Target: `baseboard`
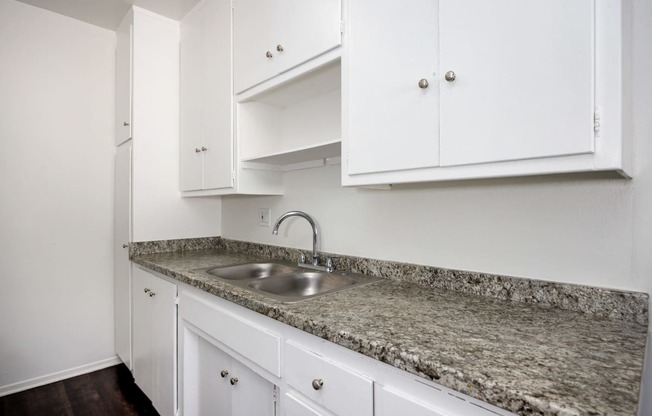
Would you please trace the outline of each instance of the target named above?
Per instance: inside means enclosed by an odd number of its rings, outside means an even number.
[[[69,378],[88,373],[99,370],[122,363],[122,361],[116,356],[106,359],[54,373],[11,384],[6,386],[0,386],[0,397],[41,386]]]

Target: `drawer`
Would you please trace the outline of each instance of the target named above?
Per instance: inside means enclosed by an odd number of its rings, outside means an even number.
[[[186,321],[220,342],[279,378],[280,376],[280,336],[219,306],[197,296],[191,293],[182,292],[179,298],[179,316]]]
[[[340,416],[371,416],[373,412],[373,382],[369,379],[321,356],[290,341],[285,344],[285,371],[286,382],[293,388],[330,411]]]

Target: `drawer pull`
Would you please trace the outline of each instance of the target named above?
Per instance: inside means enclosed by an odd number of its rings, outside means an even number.
[[[322,379],[314,379],[312,382],[312,386],[315,390],[319,390],[323,387],[323,383],[324,384]]]
[[[221,377],[224,378],[230,373],[226,370],[222,370],[220,373]]]
[[[238,378],[231,378],[230,380],[230,384],[233,385],[237,384],[238,382]]]

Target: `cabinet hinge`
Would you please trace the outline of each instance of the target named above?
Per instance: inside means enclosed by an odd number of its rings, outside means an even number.
[[[175,305],[179,305],[179,297],[177,296],[175,296]]]
[[[593,121],[593,125],[594,131],[595,133],[599,133],[601,126],[601,115],[599,109],[596,109],[594,112]]]
[[[345,24],[344,20],[341,20],[340,23],[340,32],[343,33],[344,33],[345,28]]]
[[[183,416],[182,413],[181,409],[177,409],[175,412],[175,416]]]
[[[235,8],[236,0],[231,0],[231,6],[233,10]]]

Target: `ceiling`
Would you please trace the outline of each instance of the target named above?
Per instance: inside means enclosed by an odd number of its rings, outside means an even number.
[[[48,10],[104,28],[115,30],[130,7],[135,5],[175,20],[179,20],[197,4],[199,0],[17,0],[24,3]]]

